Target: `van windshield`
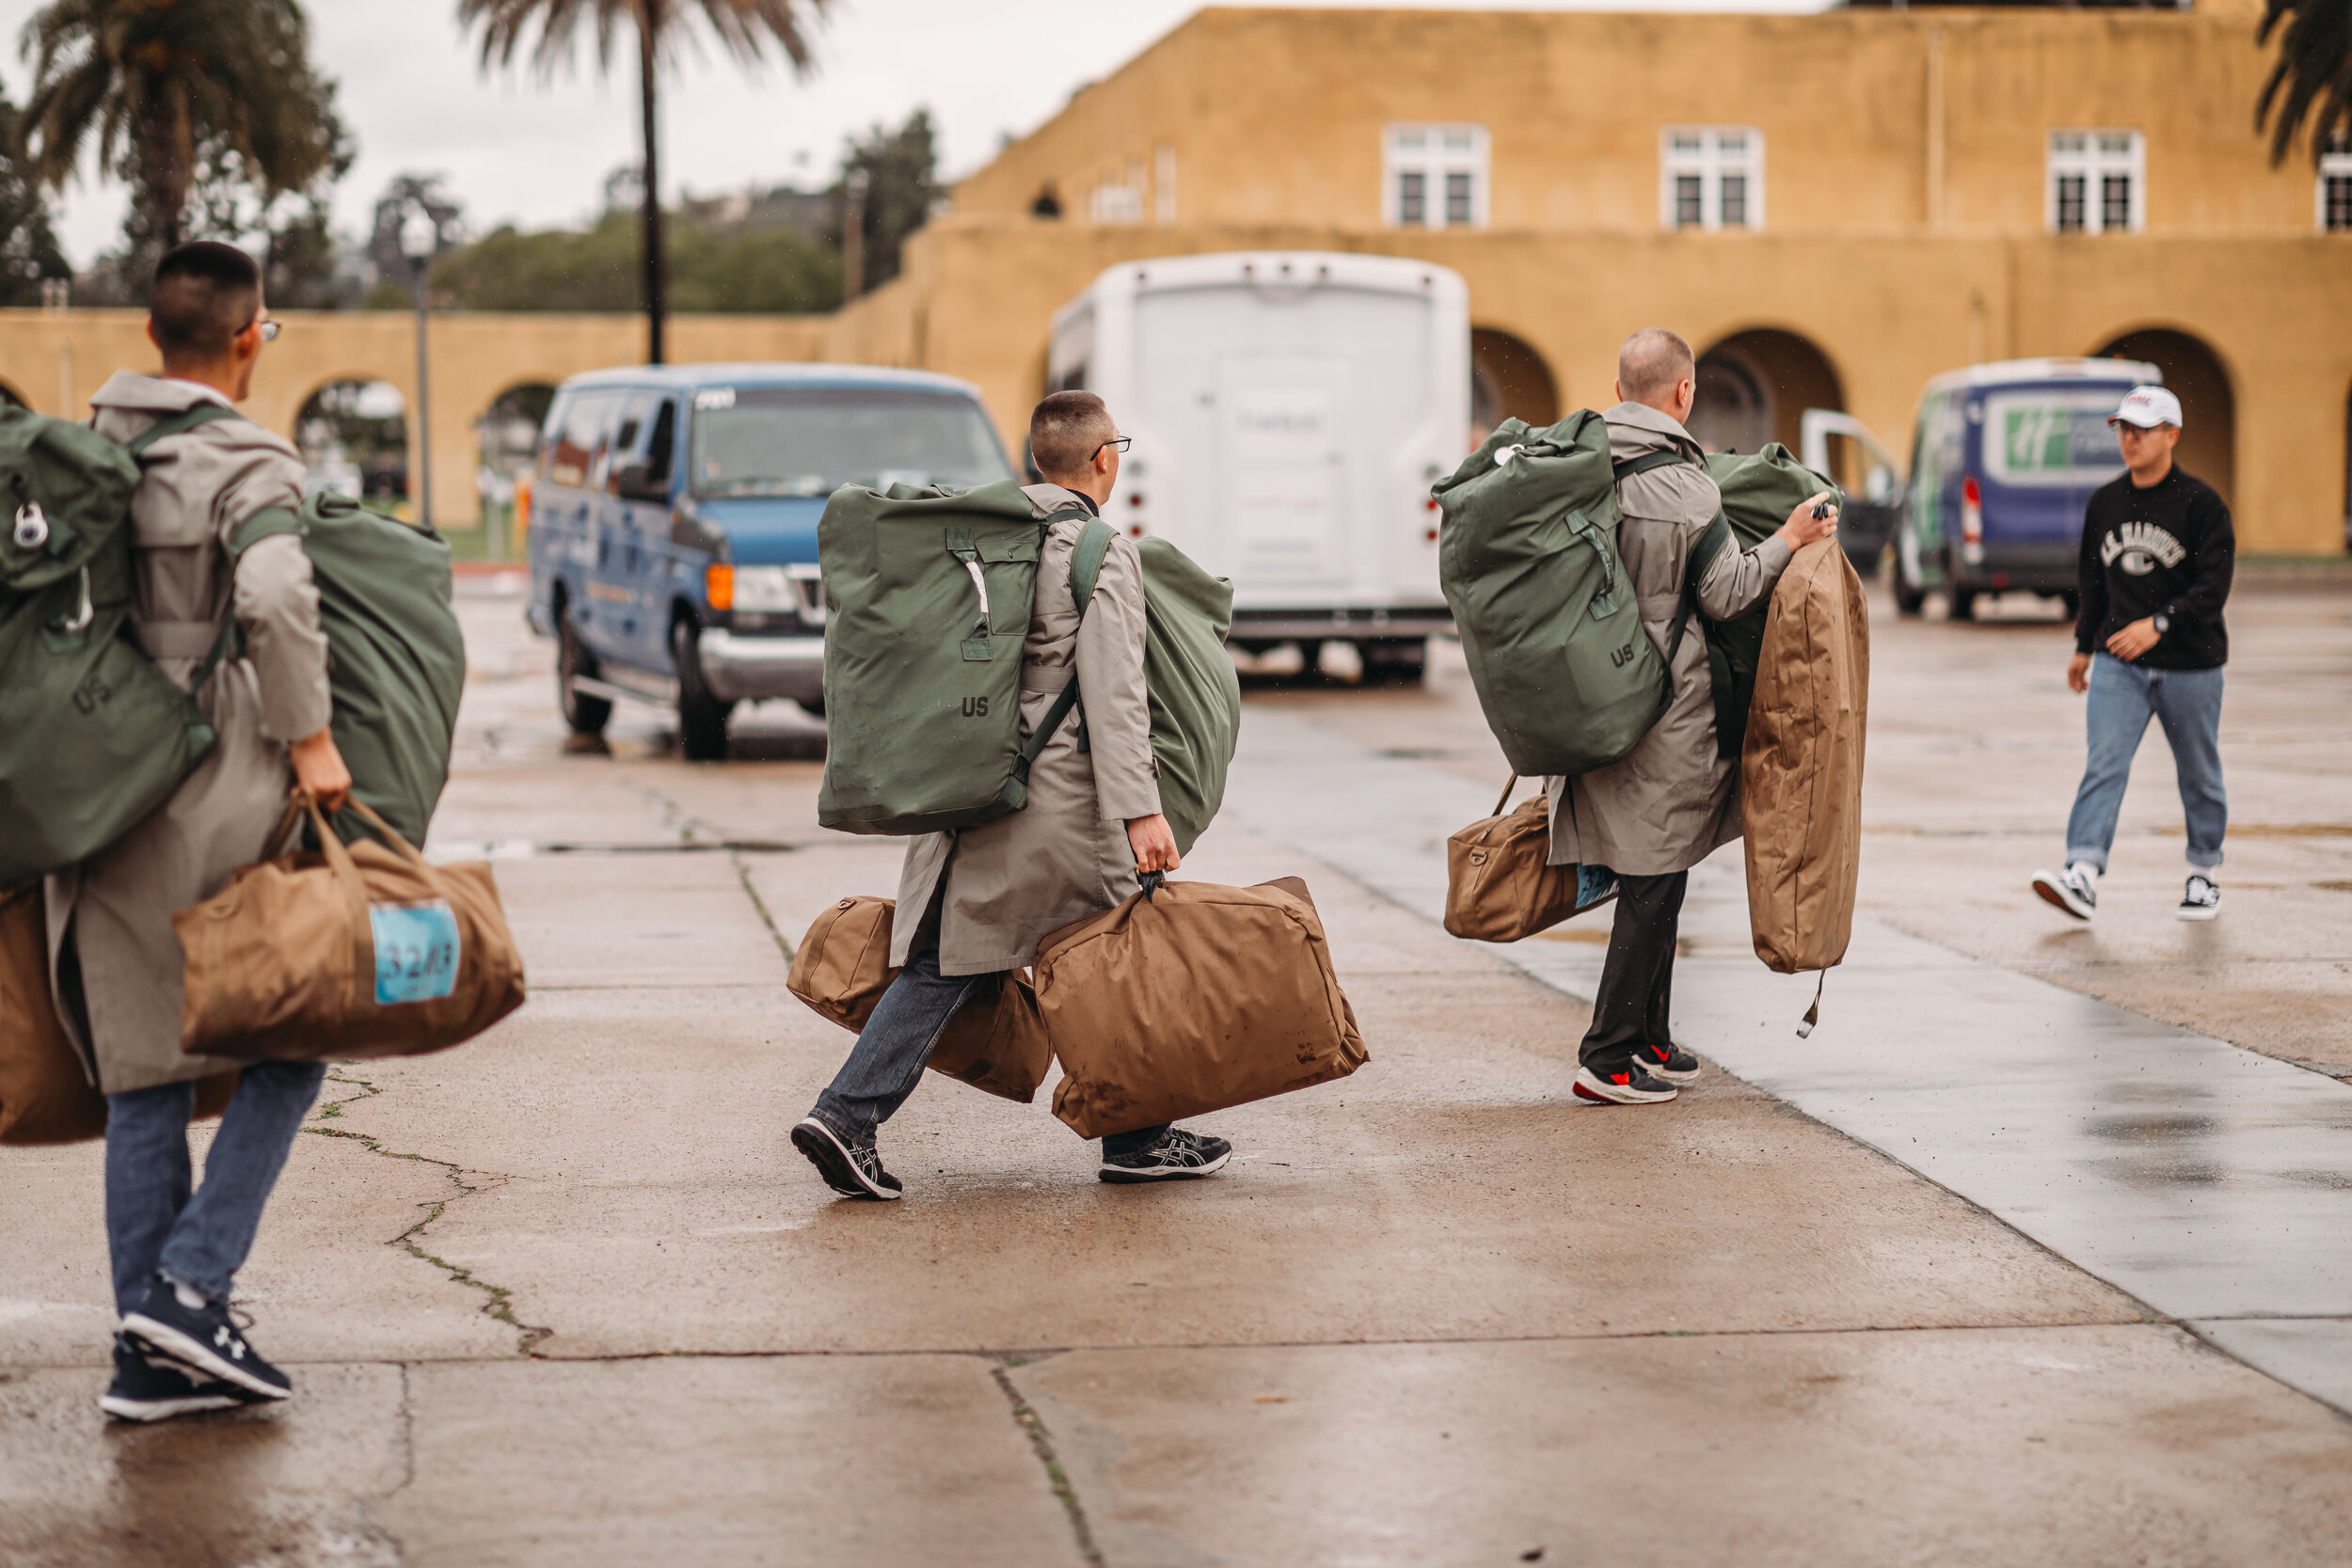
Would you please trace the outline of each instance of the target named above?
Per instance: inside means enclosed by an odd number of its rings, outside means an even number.
[[[1988,394],[1983,401],[1983,461],[1988,479],[2000,484],[2029,487],[2096,486],[2114,477],[2123,467],[2116,436],[2106,424],[2126,388],[2110,388],[2094,390],[2024,389]]]
[[[977,404],[964,397],[932,393],[855,389],[717,388],[696,392],[691,459],[693,492],[704,497],[823,496],[848,483],[882,488],[895,483],[965,487],[1013,477]]]

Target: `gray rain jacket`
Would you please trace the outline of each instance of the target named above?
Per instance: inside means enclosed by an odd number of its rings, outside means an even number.
[[[1673,697],[1666,712],[1628,755],[1608,767],[1576,778],[1545,780],[1552,810],[1549,863],[1604,865],[1622,875],[1661,876],[1690,868],[1740,834],[1736,762],[1719,759],[1709,669],[1701,627],[1692,620],[1670,663]],[[1720,492],[1697,463],[1702,451],[1685,428],[1669,415],[1646,405],[1625,402],[1606,411],[1613,460],[1620,464],[1660,451],[1677,451],[1692,464],[1664,466],[1627,478],[1618,487],[1621,556],[1637,595],[1642,624],[1663,655],[1692,551],[1721,508]],[[1751,550],[1723,549],[1697,584],[1698,608],[1704,615],[1720,621],[1742,614],[1769,594],[1791,556],[1776,534]]]
[[[221,661],[197,699],[219,736],[215,748],[166,802],[103,851],[45,881],[52,982],[63,1024],[94,1062],[99,1088],[110,1094],[217,1073],[239,1064],[180,1052],[183,958],[170,917],[218,892],[235,869],[259,858],[293,784],[286,743],[324,729],[331,717],[326,647],[310,561],[298,538],[282,534],[258,542],[232,567],[228,546],[244,522],[262,508],[299,506],[306,468],[288,442],[242,419],[217,421],[160,440],[142,456],[143,477],[132,499],[135,599],[129,626],[164,674],[185,689],[228,615],[234,613],[245,634],[244,656]],[[208,394],[187,384],[118,372],[92,397],[96,430],[125,443],[165,417],[204,402]],[[57,974],[70,931],[87,1031]]]
[[[1021,733],[1025,741],[1070,680],[1079,683],[1080,703],[1032,766],[1025,809],[973,828],[915,836],[906,851],[894,922],[891,963],[904,965],[942,876],[946,883],[940,922],[940,969],[946,976],[984,974],[1028,966],[1040,937],[1068,923],[1116,906],[1139,887],[1124,823],[1161,811],[1144,673],[1146,622],[1140,558],[1126,537],[1115,536],[1105,556],[1083,621],[1071,595],[1072,557],[1085,524],[1072,518],[1053,525],[1041,551],[1032,615],[1023,652]],[[1025,486],[1039,517],[1084,499],[1057,484]],[[1077,747],[1082,716],[1090,749]]]

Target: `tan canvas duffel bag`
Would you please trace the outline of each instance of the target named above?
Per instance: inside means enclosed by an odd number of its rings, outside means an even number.
[[[989,978],[946,1024],[928,1064],[930,1069],[989,1093],[1024,1103],[1032,1101],[1052,1057],[1030,976],[1018,971]],[[862,895],[844,898],[818,916],[795,950],[787,988],[815,1012],[854,1032],[862,1030],[898,971],[888,964],[895,900]]]
[[[106,1099],[91,1083],[56,1014],[50,983],[41,883],[36,881],[0,897],[0,1145],[25,1146],[66,1144],[103,1137],[107,1116]],[[234,1087],[234,1070],[197,1081],[196,1117],[219,1116]]]
[[[1515,773],[1504,786],[1494,814],[1459,831],[1447,840],[1448,889],[1443,928],[1458,938],[1493,942],[1516,942],[1616,898],[1615,876],[1598,867],[1549,864],[1549,797],[1538,793],[1506,815],[1503,810],[1518,779]]]
[[[324,852],[296,852],[240,868],[222,893],[172,917],[185,958],[182,1047],[187,1053],[257,1059],[373,1058],[437,1052],[474,1037],[523,1005],[524,973],[485,862],[434,866],[356,796],[348,804],[384,841],[342,845],[307,795],[298,793],[269,844],[281,844],[300,813],[307,813]]]
[[[1323,928],[1303,880],[1287,879],[1251,888],[1171,881],[1131,896],[1115,909],[1059,928],[1041,941],[1035,965],[1039,1006],[1064,1075],[1054,1096],[1054,1114],[1084,1138],[1094,1138],[1252,1101],[1347,1076],[1369,1059],[1350,1006],[1336,979]]]
[[[1773,591],[1740,765],[1740,798],[1752,934],[1756,956],[1776,972],[1824,971],[1841,961],[1851,939],[1859,863],[1861,802],[1868,687],[1868,637],[1864,589],[1841,546],[1832,539],[1805,546],[1795,555]],[[1819,1011],[1817,1005],[1800,1034],[1807,1033]]]

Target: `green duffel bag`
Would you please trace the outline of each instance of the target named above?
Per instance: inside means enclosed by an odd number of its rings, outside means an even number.
[[[131,638],[127,625],[134,596],[130,500],[141,476],[137,458],[152,442],[230,413],[210,404],[161,421],[126,446],[82,425],[16,408],[0,408],[0,888],[6,890],[93,855],[161,805],[215,744],[216,736],[192,697],[167,679]]]
[[[1801,502],[1827,489],[1835,505],[1843,505],[1844,494],[1832,481],[1804,467],[1783,444],[1772,441],[1752,454],[1708,453],[1704,467],[1722,492],[1723,515],[1729,526],[1729,541],[1741,550],[1752,549],[1779,530]],[[1740,759],[1772,600],[1769,594],[1747,612],[1724,622],[1706,622],[1715,691],[1719,758]],[[1694,583],[1708,562],[1693,561],[1692,578]]]
[[[370,510],[352,498],[322,493],[306,499],[298,511],[267,508],[245,521],[232,541],[236,558],[262,539],[286,533],[299,537],[310,562],[329,652],[332,735],[354,782],[352,791],[411,844],[421,844],[448,776],[455,724],[466,674],[466,651],[453,604],[450,545],[435,531]],[[334,820],[338,834],[347,842],[371,830],[348,808]]]
[[[885,492],[848,484],[833,494],[818,525],[818,549],[827,607],[824,684],[829,745],[818,808],[821,826],[858,834],[909,835],[972,826],[1023,809],[1029,768],[1053,731],[1041,726],[1025,747],[1019,731],[1022,653],[1031,618],[1040,550],[1046,527],[1058,518],[1091,515],[1076,506],[1041,518],[1017,483],[1008,480],[963,491],[895,484]]]
[[[1231,626],[1232,592],[1230,580],[1212,577],[1167,540],[1151,537],[1138,543],[1146,610],[1145,672],[1150,708],[1150,734],[1162,807],[1180,854],[1187,854],[1221,807],[1230,764],[1237,746],[1241,707],[1238,673],[1224,642]],[[1089,522],[1073,555],[1073,597],[1083,618],[1114,532],[1096,518]],[[1052,735],[1079,695],[1074,678],[1049,710],[1037,733]]]
[[[1581,409],[1543,431],[1507,418],[1454,473],[1432,488],[1443,513],[1439,562],[1441,587],[1454,616],[1485,717],[1514,770],[1523,775],[1580,775],[1615,762],[1629,752],[1661,717],[1672,694],[1665,661],[1641,626],[1638,604],[1617,549],[1619,513],[1606,424],[1599,413]]]

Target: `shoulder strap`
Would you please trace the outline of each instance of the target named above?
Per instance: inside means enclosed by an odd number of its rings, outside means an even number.
[[[1109,526],[1086,509],[1075,506],[1055,514],[1043,521],[1048,525],[1064,517],[1085,517],[1088,521],[1073,550],[1071,576],[1073,597],[1082,621],[1090,601],[1102,564],[1114,535]],[[1071,681],[1058,692],[1021,753],[1015,771],[1025,781],[1034,762],[1080,701],[1080,690],[1073,665]],[[1081,733],[1080,750],[1087,750],[1086,736]]]
[[[1686,577],[1680,602],[1671,625],[1666,658],[1670,668],[1690,618],[1697,613],[1697,584],[1733,539],[1727,518],[1720,510],[1693,549],[1686,567]],[[1719,706],[1724,694],[1719,689],[1717,694]]]
[[[303,535],[307,531],[299,514],[294,509],[282,507],[266,507],[253,513],[235,531],[230,547],[231,559],[240,557],[254,545],[265,538],[285,534]]]
[[[207,400],[183,411],[166,417],[124,444],[135,459],[142,455],[158,441],[220,420],[246,418],[235,410]]]
[[[1671,449],[1665,449],[1618,463],[1613,463],[1613,477],[1618,483],[1630,477],[1661,467],[1675,465],[1698,466]]]

